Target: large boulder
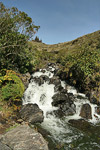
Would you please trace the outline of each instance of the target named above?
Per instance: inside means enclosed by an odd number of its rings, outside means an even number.
[[[61,91],[55,94],[52,98],[53,100],[52,105],[55,106],[59,106],[59,104],[61,104],[66,103],[70,105],[74,103],[75,98],[73,94],[71,93],[67,93],[67,90],[66,89],[62,89]]]
[[[0,150],[13,150],[10,148],[5,144],[1,142],[0,143]]]
[[[1,150],[48,150],[47,142],[44,139],[41,134],[36,131],[36,130],[31,128],[27,125],[20,125],[6,133],[6,134],[2,136],[1,141],[3,143],[4,149],[0,149]],[[9,148],[8,149],[4,146],[7,145]]]
[[[52,97],[53,99],[52,105],[58,107],[59,109],[54,111],[55,115],[58,117],[62,117],[68,115],[66,116],[70,115],[74,115],[76,112],[76,107],[74,103],[74,100],[72,99],[74,99],[72,94],[67,93],[67,92],[64,88],[61,92],[57,93]]]
[[[25,104],[27,105],[23,105],[20,111],[21,118],[25,121],[26,121],[32,124],[36,123],[40,123],[43,122],[44,116],[43,115],[43,111],[39,108],[37,104]]]
[[[100,92],[99,93],[100,89],[99,87],[98,90],[93,91],[89,92],[86,93],[86,95],[89,99],[91,103],[96,104],[100,106],[100,97],[98,97],[98,96]]]
[[[76,107],[74,103],[71,107],[67,102],[67,104],[65,103],[61,105],[59,109],[53,111],[56,116],[57,117],[62,118],[64,116],[70,116],[75,114],[76,112]]]
[[[85,104],[83,104],[80,112],[80,116],[86,119],[92,119],[92,111],[91,106],[87,103]]]
[[[85,132],[89,132],[90,129],[91,131],[92,126],[89,122],[83,119],[77,119],[79,120],[72,119],[68,121],[72,126],[80,130]]]
[[[48,76],[46,75],[40,75],[42,76],[37,77],[39,76],[33,77],[35,76],[31,76],[30,82],[33,82],[34,79],[35,83],[37,83],[40,87],[43,83],[44,85],[44,82],[48,82],[50,80]]]
[[[33,79],[35,82],[36,83],[40,86],[45,83],[44,82],[44,81],[42,77],[34,77]]]
[[[61,91],[63,88],[61,84],[61,82],[58,76],[52,76],[54,77],[50,78],[50,80],[49,84],[54,84],[55,85],[54,90],[56,92]]]
[[[63,93],[56,93],[52,98],[53,100],[52,105],[54,106],[58,106],[64,102],[69,101],[68,96]]]
[[[76,106],[73,102],[73,104],[67,103],[63,103],[60,107],[60,108],[63,112],[65,116],[74,115],[76,112]]]

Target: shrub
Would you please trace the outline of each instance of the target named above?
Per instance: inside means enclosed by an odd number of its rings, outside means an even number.
[[[1,89],[1,96],[2,100],[6,100],[10,105],[15,104],[19,104],[21,101],[22,95],[23,97],[24,90],[24,86],[21,80],[15,72],[11,70],[7,70],[5,75],[4,76],[0,76],[1,86],[2,86]]]

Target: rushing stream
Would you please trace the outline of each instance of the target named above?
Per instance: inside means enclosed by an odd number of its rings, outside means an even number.
[[[36,72],[32,75],[32,80],[31,78],[30,83],[24,94],[23,103],[23,104],[34,103],[38,104],[39,108],[44,111],[44,121],[41,125],[44,129],[48,130],[51,134],[53,139],[62,145],[61,147],[63,147],[62,150],[100,150],[100,137],[99,135],[100,131],[96,130],[96,128],[93,129],[93,133],[91,133],[91,130],[88,134],[77,129],[71,126],[68,121],[71,119],[79,119],[81,118],[79,114],[80,114],[80,110],[82,105],[86,103],[87,103],[91,106],[92,110],[92,119],[87,120],[92,123],[94,127],[100,127],[96,125],[99,123],[100,117],[100,116],[96,114],[95,109],[96,105],[90,103],[86,96],[84,94],[80,93],[79,94],[75,88],[68,85],[63,81],[61,81],[61,85],[65,90],[66,88],[68,93],[73,93],[73,94],[75,98],[74,103],[76,107],[76,113],[72,115],[68,115],[61,118],[57,117],[53,112],[57,110],[58,108],[59,107],[52,106],[53,98],[52,100],[53,95],[57,93],[57,91],[55,91],[55,85],[53,84],[49,84],[49,79],[52,78],[54,76],[55,68],[50,66],[46,69],[41,69],[40,71]],[[42,76],[48,77],[50,78],[48,79],[39,85],[35,80]],[[98,117],[95,117],[95,113],[96,115]]]

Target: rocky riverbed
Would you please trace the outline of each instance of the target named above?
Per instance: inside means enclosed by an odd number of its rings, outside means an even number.
[[[100,149],[99,144],[99,135],[100,124],[99,126],[100,118],[100,106],[92,103],[88,99],[84,94],[78,92],[75,88],[68,85],[64,80],[64,75],[59,74],[59,67],[55,64],[51,64],[49,63],[45,69],[41,69],[37,72],[35,72],[32,76],[28,75],[23,77],[23,82],[27,81],[26,86],[27,87],[23,97],[23,104],[16,120],[17,126],[6,133],[0,137],[1,141],[0,145],[3,149],[0,150],[17,150],[21,149],[22,150],[26,149],[26,150],[30,149],[38,150],[40,149],[47,150],[49,145],[50,150],[62,149],[63,150],[69,149],[70,150],[78,150],[76,149],[83,150],[89,148],[86,150],[92,150],[93,148],[98,150]],[[7,122],[1,118],[1,124],[6,127]],[[40,132],[37,132],[37,128],[38,130]]]

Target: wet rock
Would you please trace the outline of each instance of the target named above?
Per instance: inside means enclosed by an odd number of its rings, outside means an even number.
[[[65,116],[70,116],[75,114],[76,110],[76,105],[75,108],[69,107],[68,108],[66,104],[65,103],[64,107],[61,108],[61,107],[56,110],[55,109],[52,113],[51,111],[51,115],[55,115],[56,117],[61,118]],[[62,110],[62,108],[63,108],[63,109]],[[49,114],[50,114],[50,113],[49,112]]]
[[[80,116],[86,119],[92,119],[92,113],[91,106],[87,103],[85,104],[83,104],[81,109]]]
[[[67,93],[68,97],[70,101],[70,102],[74,102],[75,101],[75,97],[74,97],[73,93]]]
[[[33,79],[40,87],[43,83],[44,85],[44,82],[46,82],[50,80],[48,76],[44,75],[39,76],[41,77],[32,77],[32,81]]]
[[[91,124],[83,119],[77,119],[79,120],[72,119],[68,121],[72,126],[82,131],[89,132],[89,128],[91,131],[92,125]]]
[[[43,69],[42,70],[41,68],[41,72],[44,73],[47,71]]]
[[[52,105],[55,106],[59,107],[59,109],[54,111],[54,112],[57,117],[61,117],[70,115],[74,115],[76,112],[76,106],[72,100],[71,101],[71,97],[70,99],[67,94],[62,93],[58,93],[56,94],[52,97],[53,99]],[[64,90],[63,92],[65,92]]]
[[[74,115],[76,112],[76,107],[74,103],[72,105],[69,101],[69,103],[64,103],[60,105],[60,109],[63,111],[64,115],[69,116],[70,115]]]
[[[72,115],[74,115],[76,112],[76,105],[75,108],[71,107],[68,107],[70,108],[65,111],[65,112],[67,116]]]
[[[96,107],[96,112],[99,116],[100,114],[100,107]]]
[[[40,86],[45,83],[44,82],[44,81],[42,77],[35,77],[33,78],[36,83]]]
[[[61,85],[61,82],[59,78],[55,76],[50,79],[50,84],[54,84],[56,86]]]
[[[54,110],[53,113],[54,113],[56,117],[61,118],[66,115],[65,114],[61,109],[57,109],[59,110]]]
[[[61,82],[59,78],[60,77],[55,76],[51,78],[49,84],[54,84],[55,85],[54,90],[55,92],[60,91],[64,88],[61,86]]]
[[[41,75],[40,78],[44,80],[46,82],[50,80],[48,76],[44,75]]]
[[[93,104],[97,104],[97,99],[93,96],[90,97],[90,102]]]
[[[6,134],[2,136],[1,141],[1,142],[6,144],[9,148],[10,149],[0,149],[1,150],[48,150],[48,146],[46,141],[44,139],[41,134],[35,131],[35,129],[31,129],[28,125],[20,125],[6,133]]]
[[[66,72],[60,71],[56,74],[61,78],[59,79],[66,81],[67,77],[67,76]]]
[[[43,122],[44,116],[43,115],[43,111],[39,108],[37,104],[25,104],[27,105],[23,105],[20,111],[21,118],[25,121],[26,121],[32,124],[36,123],[40,123]]]
[[[70,93],[67,93],[67,89],[63,89],[62,88],[61,93],[67,94],[68,95]]]
[[[98,92],[94,91],[90,91],[92,92],[87,92],[86,95],[89,99],[92,104],[95,104],[100,105],[100,101],[95,97],[98,95]],[[95,95],[95,96],[94,97],[94,95]]]
[[[49,63],[48,62],[47,67],[49,66],[50,67],[55,67],[56,64],[51,62],[52,63]]]
[[[61,104],[66,101],[69,101],[68,97],[69,96],[62,93],[58,93],[56,94],[52,97],[53,100],[52,105],[55,106],[59,106],[57,105]]]
[[[55,92],[59,92],[63,90],[63,86],[62,88],[61,84],[60,84],[56,86],[55,85],[54,90]]]

